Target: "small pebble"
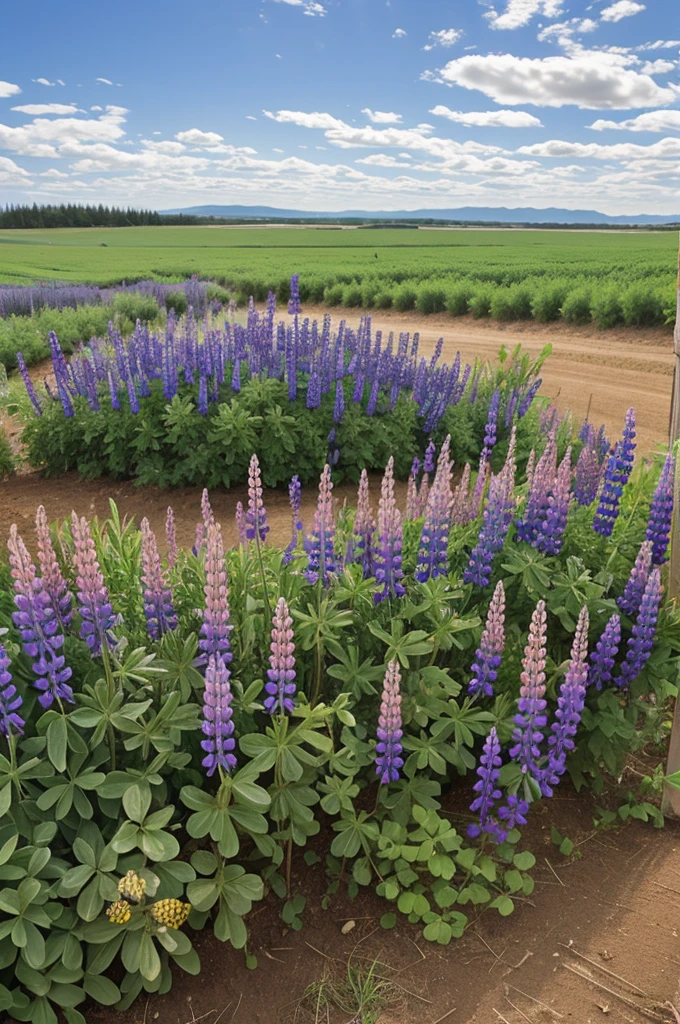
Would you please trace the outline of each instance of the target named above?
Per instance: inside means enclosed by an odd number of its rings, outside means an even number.
[[[349,920],[341,927],[341,934],[345,935],[352,931],[356,927],[356,922],[353,920]]]

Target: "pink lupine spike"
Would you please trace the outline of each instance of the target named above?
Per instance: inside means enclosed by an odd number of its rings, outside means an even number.
[[[296,690],[295,678],[296,674],[295,668],[293,623],[286,600],[282,596],[277,603],[272,622],[270,652],[270,667],[267,672],[268,682],[264,685],[268,695],[264,701],[265,710],[271,714],[280,713],[291,713],[294,708],[294,698]]]
[[[172,594],[162,569],[156,538],[145,516],[141,521],[142,544],[142,576],[144,609],[149,635],[152,640],[158,640],[166,633],[176,628],[177,621],[172,602]]]
[[[244,508],[242,502],[238,500],[236,507],[236,511],[235,516],[240,546],[244,546],[247,544],[246,523],[246,518]]]
[[[394,492],[394,457],[390,456],[382,481],[378,517],[378,531],[379,541],[376,553],[374,574],[378,583],[382,585],[380,591],[376,592],[375,599],[377,603],[387,598],[404,596],[405,589],[401,581],[403,577],[402,562],[402,550],[403,538],[401,514],[397,507]]]
[[[264,542],[269,531],[266,512],[263,502],[263,493],[259,461],[256,454],[253,454],[250,461],[248,479],[248,509],[246,515],[246,533],[248,540],[256,540],[260,542]]]
[[[74,562],[77,574],[76,583],[78,590],[78,608],[81,618],[81,636],[86,642],[94,656],[114,646],[115,640],[111,633],[115,618],[97,556],[96,548],[87,520],[72,511],[71,528],[74,545]]]
[[[73,616],[72,603],[72,598],[60,568],[52,542],[46,514],[44,507],[39,505],[36,516],[36,527],[38,556],[44,588],[50,599],[53,608],[62,626],[66,627],[71,621]]]
[[[199,647],[206,661],[211,655],[220,655],[226,664],[232,660],[229,639],[229,634],[231,629],[226,567],[221,529],[218,523],[212,523],[208,529],[207,534],[205,566],[206,580],[204,589],[206,604],[200,634]]]
[[[167,559],[168,567],[171,568],[175,565],[178,555],[178,548],[176,536],[176,528],[175,517],[173,509],[169,506],[167,510],[166,525],[166,535]]]
[[[537,605],[532,617],[527,644],[525,648],[521,678],[520,697],[518,701],[518,712],[515,716],[515,729],[512,737],[514,744],[509,751],[510,756],[518,762],[523,773],[529,773],[537,779],[542,775],[537,763],[541,756],[540,746],[543,739],[543,730],[547,724],[545,692],[546,686],[546,641],[547,619],[545,603],[542,599]]]
[[[454,492],[452,507],[452,524],[457,525],[466,525],[470,520],[470,507],[471,501],[469,492],[470,488],[471,472],[470,462],[467,462],[464,468],[462,476]]]

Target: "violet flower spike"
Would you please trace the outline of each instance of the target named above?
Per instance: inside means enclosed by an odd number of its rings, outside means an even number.
[[[268,695],[264,701],[264,708],[270,715],[290,713],[293,711],[296,690],[295,651],[293,623],[286,600],[282,596],[277,603],[273,619],[269,659],[270,667],[267,671],[267,680],[265,688]]]
[[[246,513],[246,535],[249,540],[256,540],[261,543],[265,541],[269,528],[267,521],[266,511],[263,502],[263,494],[259,461],[254,453],[251,458],[249,467],[248,504],[248,509]]]
[[[619,615],[613,614],[609,620],[602,634],[590,656],[590,666],[588,674],[588,685],[593,685],[598,691],[609,685],[612,680],[612,671],[619,648],[621,639],[621,623]]]
[[[175,629],[178,624],[172,601],[172,593],[162,569],[155,535],[151,529],[147,517],[141,521],[142,545],[142,575],[144,612],[150,638],[155,641],[160,640],[164,634]]]
[[[62,627],[66,628],[73,618],[72,597],[58,563],[52,542],[46,514],[44,507],[39,505],[36,516],[36,527],[38,558],[44,588],[49,597],[52,606]]]
[[[229,641],[229,634],[231,630],[226,567],[220,524],[214,523],[208,528],[205,564],[206,581],[204,589],[206,604],[200,634],[199,647],[202,653],[201,661],[205,664],[212,655],[220,655],[227,665],[232,659]]]
[[[668,452],[651,503],[646,538],[652,545],[652,561],[654,565],[662,565],[667,559],[667,552],[670,539],[674,499],[675,467],[675,460],[672,451]]]
[[[403,597],[406,592],[402,582],[403,577],[402,560],[403,533],[401,515],[396,503],[394,492],[394,478],[393,474],[394,458],[390,456],[382,481],[378,515],[378,542],[374,565],[374,574],[377,582],[381,585],[381,589],[374,594],[374,603],[379,603],[385,599]]]
[[[472,667],[473,677],[468,686],[468,693],[474,696],[480,693],[489,697],[493,697],[493,685],[497,677],[497,671],[500,666],[505,643],[504,621],[505,597],[503,582],[498,580],[488,611],[486,622]]]
[[[357,506],[353,524],[352,549],[352,560],[362,566],[364,580],[374,576],[375,544],[376,523],[371,509],[367,471],[363,469],[361,473],[358,491]]]
[[[71,531],[75,546],[74,553],[78,607],[81,618],[80,636],[88,645],[93,657],[111,649],[115,646],[116,640],[112,633],[115,619],[107,588],[98,561],[95,545],[87,520],[73,512],[71,522]]]
[[[245,547],[247,543],[247,533],[246,514],[242,502],[238,501],[236,505],[235,517],[239,541],[240,546]]]
[[[589,618],[587,606],[584,605],[580,614],[571,650],[570,662],[561,687],[554,721],[551,727],[551,735],[548,740],[548,763],[541,780],[541,788],[544,796],[552,796],[552,790],[565,772],[567,756],[575,747],[574,741],[585,703],[586,689],[589,668],[587,663]]]
[[[546,626],[547,620],[545,603],[542,599],[537,605],[532,617],[527,644],[525,648],[521,678],[520,696],[518,700],[518,712],[514,717],[515,727],[512,739],[515,745],[509,749],[510,757],[517,761],[521,768],[523,774],[529,774],[538,779],[541,773],[538,764],[541,754],[540,745],[543,739],[543,730],[547,724],[545,692],[546,642]]]
[[[298,475],[294,475],[289,484],[289,499],[292,516],[292,533],[291,540],[285,550],[283,560],[284,564],[288,564],[292,560],[293,554],[297,546],[299,533],[303,530],[303,525],[300,517],[301,495],[301,486]]]
[[[418,553],[415,577],[418,582],[425,582],[429,579],[448,574],[448,542],[451,524],[453,497],[451,488],[452,468],[452,461],[450,457],[450,436],[447,436],[440,450],[435,478],[428,496]]]
[[[323,587],[329,586],[331,574],[336,571],[334,548],[334,538],[335,528],[332,498],[332,485],[330,465],[326,464],[320,478],[319,491],[312,532],[306,540],[305,547],[308,558],[308,566],[304,573],[306,579],[312,586],[320,581]]]
[[[631,571],[623,593],[617,600],[617,605],[622,612],[632,618],[637,616],[652,567],[653,551],[653,544],[651,540],[645,540],[641,546]]]
[[[491,816],[495,805],[502,797],[502,792],[499,787],[500,769],[502,764],[500,744],[496,728],[492,727],[485,741],[479,765],[476,771],[480,779],[474,784],[473,789],[477,795],[470,806],[470,811],[478,816],[478,823],[471,824],[466,831],[470,838],[476,838],[483,833],[491,835],[497,844],[503,843],[507,837],[507,831]]]
[[[22,698],[13,683],[10,671],[11,662],[4,645],[0,641],[0,735],[4,735],[8,740],[13,732],[22,735],[24,731],[25,721],[18,712],[22,705]]]
[[[401,677],[398,661],[394,658],[388,665],[385,673],[377,732],[376,755],[376,772],[382,785],[399,780],[400,770],[403,765],[401,740],[402,736],[401,697],[400,689]]]
[[[662,588],[659,567],[654,567],[649,577],[642,599],[637,619],[632,631],[632,635],[628,641],[626,656],[621,668],[620,674],[614,681],[621,688],[628,688],[639,675],[650,656],[654,641],[662,592]]]
[[[203,717],[202,732],[206,738],[201,741],[201,747],[207,753],[202,763],[208,777],[212,776],[218,768],[228,773],[236,766],[234,730],[231,689],[229,679],[230,673],[224,658],[219,654],[210,654],[205,676],[205,687],[203,697]]]
[[[593,529],[605,537],[610,537],[619,514],[621,498],[633,467],[635,443],[635,412],[632,408],[627,411],[622,438],[617,443],[607,462],[599,504],[593,520]]]

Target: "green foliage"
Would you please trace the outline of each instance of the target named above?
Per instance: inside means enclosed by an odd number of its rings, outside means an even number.
[[[15,472],[16,464],[16,460],[9,441],[2,425],[0,423],[0,481]]]
[[[187,312],[188,306],[188,301],[184,292],[180,290],[168,292],[165,298],[165,305],[167,310],[173,310],[178,316]]]
[[[133,329],[137,320],[147,323],[155,321],[159,315],[159,309],[156,300],[151,296],[136,292],[122,292],[115,295],[111,303],[111,308],[121,330],[127,333]]]

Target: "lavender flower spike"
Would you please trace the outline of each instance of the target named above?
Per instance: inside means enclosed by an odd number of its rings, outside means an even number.
[[[626,688],[636,679],[649,658],[652,648],[655,634],[662,591],[659,567],[655,567],[650,574],[642,599],[636,623],[633,628],[631,637],[628,641],[626,656],[619,676],[614,680],[619,687]]]
[[[251,458],[249,467],[248,508],[246,515],[246,535],[249,540],[255,539],[263,543],[269,530],[267,522],[266,512],[263,502],[261,476],[259,462],[257,455],[253,454]]]
[[[451,487],[452,463],[449,452],[450,448],[450,437],[446,437],[440,451],[434,483],[429,492],[420,541],[415,576],[419,583],[448,573],[448,543],[451,521],[453,498]]]
[[[308,582],[313,585],[320,581],[324,587],[329,586],[330,574],[335,572],[336,568],[334,549],[334,519],[332,499],[332,485],[330,465],[326,464],[320,479],[319,492],[312,533],[305,542],[305,548],[308,558],[308,566],[304,573]]]
[[[206,581],[204,589],[206,604],[200,634],[199,647],[203,654],[203,662],[208,661],[211,655],[220,655],[227,665],[232,659],[229,641],[230,630],[227,579],[225,557],[220,524],[214,523],[208,528],[205,564]]]
[[[630,573],[623,595],[617,599],[617,603],[620,610],[631,618],[637,615],[652,567],[653,548],[652,541],[646,540],[642,544]]]
[[[540,745],[543,738],[542,730],[547,725],[545,692],[546,640],[546,624],[547,620],[545,603],[542,599],[537,605],[532,617],[527,644],[525,648],[521,678],[520,697],[518,701],[518,711],[514,719],[516,727],[513,734],[514,746],[509,749],[510,757],[518,762],[523,773],[533,775],[536,779],[540,778],[540,770],[537,765],[541,755]]]
[[[289,484],[289,499],[292,516],[292,533],[291,540],[285,550],[283,560],[284,564],[290,563],[298,541],[298,535],[303,530],[303,526],[300,516],[301,494],[301,486],[298,475],[294,475]]]
[[[205,677],[205,686],[203,698],[203,719],[202,732],[206,738],[200,742],[206,755],[202,762],[208,776],[212,776],[218,768],[229,773],[236,765],[234,732],[233,713],[231,706],[232,696],[229,680],[230,672],[221,654],[210,654]]]
[[[605,537],[611,536],[619,513],[621,496],[632,471],[635,445],[635,413],[632,408],[627,411],[624,429],[621,440],[616,443],[614,450],[607,463],[600,500],[593,522],[593,529]]]
[[[507,831],[492,816],[494,805],[502,798],[502,792],[499,786],[500,769],[502,764],[500,743],[498,739],[496,728],[492,727],[484,745],[477,771],[479,779],[472,788],[478,794],[470,806],[471,812],[478,815],[479,823],[472,823],[467,830],[469,838],[475,838],[484,833],[492,835],[497,843],[503,843],[507,837]]]
[[[401,699],[400,689],[401,677],[397,659],[393,659],[388,665],[385,673],[380,711],[377,730],[376,757],[376,772],[382,784],[398,781],[400,773],[399,769],[403,766],[401,737],[402,737]]]
[[[172,602],[172,594],[162,569],[155,535],[151,529],[147,518],[143,518],[141,523],[142,543],[142,575],[144,610],[149,635],[153,641],[161,639],[164,634],[176,628],[177,619]]]
[[[480,692],[489,697],[493,696],[493,684],[497,677],[497,670],[500,665],[505,642],[504,622],[505,598],[503,583],[499,579],[490,603],[485,626],[472,668],[473,677],[468,686],[468,693],[475,695]]]
[[[352,560],[362,565],[364,579],[368,579],[374,575],[375,541],[376,524],[370,503],[369,489],[367,472],[364,468],[361,474],[357,499],[357,508],[353,524],[352,553]]]
[[[296,691],[296,673],[295,668],[293,623],[286,600],[282,596],[277,604],[273,619],[269,659],[270,667],[267,672],[268,681],[264,686],[268,695],[264,701],[265,710],[271,714],[292,712],[294,708],[294,699]]]
[[[420,471],[420,460],[416,456],[413,461],[408,481],[407,498],[405,514],[405,519],[412,520],[419,518],[420,514],[420,508],[417,479]]]
[[[50,599],[51,604],[62,627],[68,626],[73,618],[72,598],[58,563],[52,542],[46,514],[44,507],[39,505],[36,516],[36,529],[38,554],[43,586]]]
[[[554,722],[551,727],[552,734],[548,740],[548,764],[541,781],[541,788],[544,796],[552,796],[552,790],[566,770],[567,754],[575,748],[574,740],[584,707],[588,672],[587,656],[589,619],[587,606],[584,605],[580,614],[572,646],[570,662],[561,687]]]
[[[290,296],[288,306],[288,311],[289,315],[299,315],[301,311],[299,288],[299,274],[293,274],[290,279]]]
[[[245,547],[247,543],[246,522],[246,515],[241,501],[238,501],[236,506],[235,517],[239,541],[240,546]]]
[[[651,504],[646,537],[652,544],[652,560],[654,565],[661,565],[666,561],[673,513],[675,470],[675,460],[670,450],[665,461]]]
[[[403,535],[401,513],[397,507],[394,492],[394,478],[393,474],[394,458],[390,456],[382,482],[378,516],[378,533],[379,541],[376,553],[374,571],[376,580],[382,588],[374,594],[375,603],[379,603],[385,599],[403,597],[406,591],[403,585],[402,554]]]
[[[175,517],[173,509],[169,506],[167,510],[166,525],[166,535],[167,557],[168,568],[172,569],[177,560],[178,554],[178,548],[176,536],[176,532]]]
[[[496,443],[497,437],[497,422],[500,399],[500,393],[497,389],[492,396],[489,407],[484,439],[484,443],[481,456],[485,461],[489,461]]]
[[[13,731],[19,734],[23,734],[25,723],[18,711],[22,704],[22,698],[18,693],[12,681],[12,676],[9,670],[11,661],[5,650],[4,644],[0,643],[0,735],[4,735],[8,739]]]
[[[621,626],[620,617],[614,613],[609,620],[602,634],[590,656],[590,666],[588,674],[588,685],[594,685],[598,691],[607,686],[612,680],[612,671],[621,640]]]
[[[86,518],[79,518],[72,512],[71,531],[75,546],[74,561],[77,575],[76,582],[77,587],[78,609],[82,620],[80,635],[88,645],[93,656],[99,655],[103,648],[107,650],[114,646],[115,640],[111,633],[115,619],[108,592],[98,561],[94,542]]]

